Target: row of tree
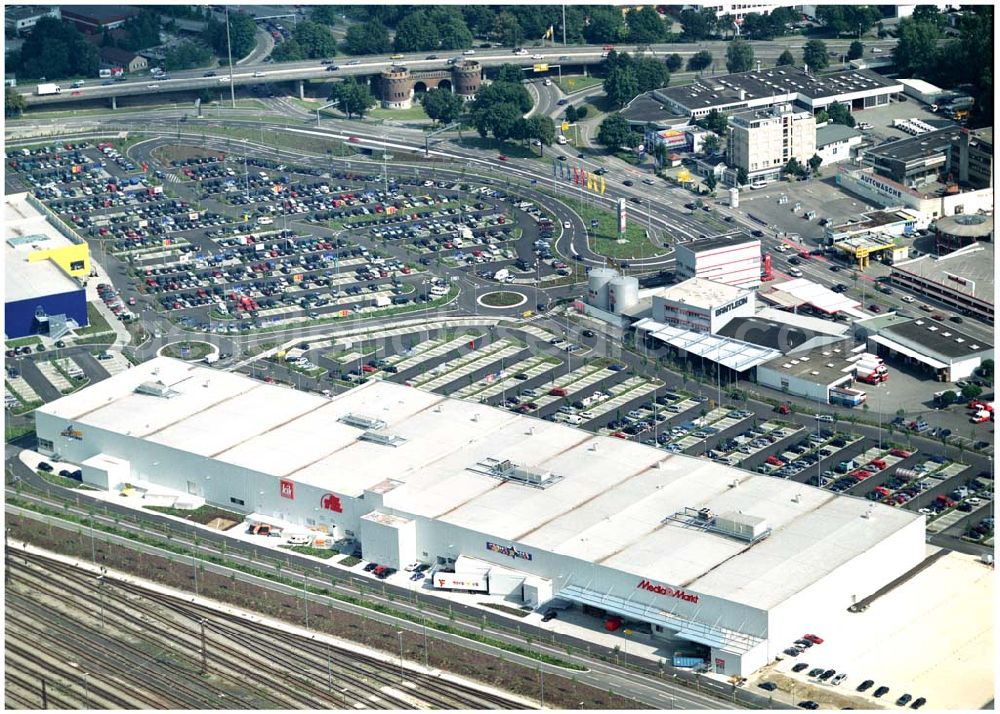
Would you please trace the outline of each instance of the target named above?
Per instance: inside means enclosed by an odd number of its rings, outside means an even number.
[[[566,41],[575,44],[697,42],[736,34],[735,17],[727,15],[719,17],[709,8],[682,10],[677,17],[682,30],[679,34],[671,31],[676,19],[667,13],[662,15],[652,6],[642,6],[623,12],[621,6],[553,5],[469,5],[463,6],[348,6],[341,8],[347,16],[374,29],[349,30],[347,45],[351,54],[376,54],[393,49],[400,51],[423,51],[470,48],[475,37],[511,46],[542,39],[553,28],[553,39],[562,40],[564,15]],[[873,6],[822,6],[816,14],[834,33],[865,32],[881,19],[881,12]],[[781,7],[767,14],[749,13],[743,18],[739,33],[744,39],[769,41],[787,34],[799,17],[792,9]],[[314,8],[312,20],[334,25],[340,20],[336,13],[324,7]],[[388,30],[395,30],[397,37],[390,43]]]
[[[993,108],[993,8],[989,5],[963,7],[963,13],[959,21],[959,38],[943,43],[946,18],[933,6],[918,6],[911,17],[901,21],[898,30],[898,42],[893,51],[893,59],[900,76],[920,78],[947,87],[969,86],[976,100],[974,111],[982,123],[991,123]]]
[[[634,57],[628,53],[619,53],[612,50],[601,64],[601,70],[605,76],[603,86],[608,99],[614,107],[622,107],[640,93],[667,86],[670,80],[670,71],[666,61],[650,57]]]

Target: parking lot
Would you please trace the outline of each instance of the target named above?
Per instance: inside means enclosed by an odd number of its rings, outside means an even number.
[[[858,709],[891,708],[904,693],[910,695],[909,703],[923,697],[927,710],[972,710],[984,707],[993,697],[994,606],[995,598],[993,569],[965,554],[951,553],[876,600],[864,612],[838,612],[826,631],[815,633],[825,640],[794,657],[785,657],[761,671],[747,685],[755,688],[763,681],[776,682],[781,701],[813,700],[825,708],[849,707]],[[825,680],[809,673],[835,671]],[[847,675],[839,684],[832,683],[837,674]],[[939,616],[944,610],[950,614],[947,618]],[[865,683],[863,693],[856,690]]]

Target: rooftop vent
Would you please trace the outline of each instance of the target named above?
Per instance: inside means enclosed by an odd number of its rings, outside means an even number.
[[[171,389],[161,380],[140,383],[135,389],[135,393],[142,394],[164,398],[170,398],[180,394]]]
[[[380,429],[374,430],[365,430],[358,438],[361,441],[365,441],[387,446],[396,447],[408,441],[404,437]]]
[[[367,430],[374,430],[381,429],[388,425],[381,419],[359,414],[349,413],[340,417],[338,421],[348,425]]]

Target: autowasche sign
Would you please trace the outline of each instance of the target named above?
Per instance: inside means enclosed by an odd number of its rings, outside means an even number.
[[[488,541],[486,544],[487,549],[494,552],[514,558],[520,558],[528,561],[532,561],[532,553],[521,551],[512,546],[506,546]]]
[[[682,590],[676,589],[666,586],[655,584],[644,578],[638,583],[637,587],[657,594],[680,599],[694,603],[698,603],[699,599],[698,595],[686,592]]]

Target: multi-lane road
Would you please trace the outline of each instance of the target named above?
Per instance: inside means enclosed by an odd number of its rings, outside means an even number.
[[[334,60],[339,68],[332,72],[318,60],[268,63],[260,60],[260,53],[255,52],[246,64],[209,71],[197,70],[174,72],[166,79],[157,80],[145,73],[127,75],[123,81],[87,79],[81,87],[71,87],[73,79],[57,80],[49,77],[49,83],[59,83],[62,91],[57,94],[37,96],[37,84],[18,85],[17,89],[29,105],[60,104],[85,100],[204,89],[254,84],[377,74],[393,65],[402,65],[414,70],[447,69],[449,60],[469,59],[478,61],[484,67],[493,67],[508,63],[526,67],[541,64],[578,67],[600,64],[605,51],[601,45],[575,45],[534,48],[528,54],[516,55],[508,48],[448,53],[433,56],[422,53],[407,53],[393,56],[377,55]],[[641,50],[662,57],[675,52],[686,60],[697,51],[708,49],[720,61],[725,55],[726,43],[721,42],[652,45]],[[786,42],[754,42],[754,49],[758,59],[770,65],[785,48],[800,53],[805,40],[792,38]],[[837,57],[846,52],[850,41],[832,40],[827,43],[830,54]],[[888,49],[895,45],[895,40],[873,40],[866,43],[871,48]],[[637,52],[639,48],[633,45],[617,47],[621,51]]]

